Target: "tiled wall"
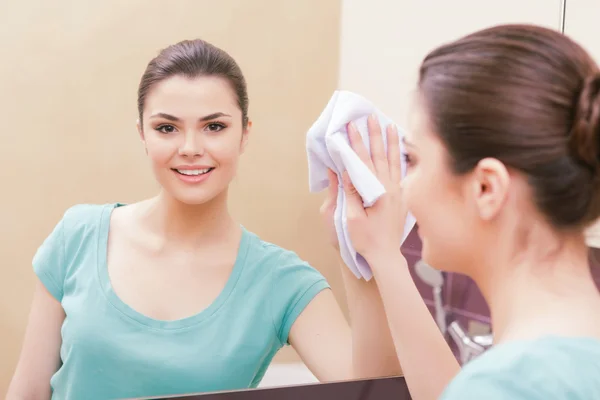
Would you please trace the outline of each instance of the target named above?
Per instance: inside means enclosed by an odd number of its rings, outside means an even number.
[[[443,300],[447,315],[447,324],[457,319],[467,332],[470,325],[472,326],[474,321],[491,327],[489,307],[477,287],[471,279],[463,275],[454,273],[444,273]],[[414,272],[414,265],[421,257],[421,242],[414,228],[402,246],[402,250],[407,260],[415,283],[432,314],[434,313],[432,288],[422,281]],[[600,249],[591,249],[590,254],[590,260],[597,285],[600,289]],[[456,351],[453,341],[447,338],[449,344]]]

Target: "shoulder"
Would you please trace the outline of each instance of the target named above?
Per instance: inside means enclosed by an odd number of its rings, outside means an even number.
[[[77,204],[66,209],[63,214],[54,227],[49,237],[47,237],[46,242],[50,241],[55,246],[60,243],[64,244],[83,233],[93,230],[96,227],[101,225],[102,219],[102,215],[109,212],[115,206],[111,204]]]
[[[330,287],[324,276],[315,268],[293,251],[263,240],[256,235],[246,231],[251,243],[247,259],[246,268],[250,269],[257,278],[252,280],[264,282],[267,286],[264,292],[267,296],[267,306],[277,333],[279,340],[282,345],[288,344],[288,336],[291,328],[297,318],[318,293]],[[265,276],[270,279],[261,279]]]
[[[60,222],[62,226],[65,247],[68,254],[71,250],[75,251],[87,243],[95,243],[99,233],[103,229],[108,229],[108,223],[111,211],[115,208],[115,204],[78,204],[66,209]]]
[[[35,272],[53,296],[60,301],[63,295],[63,288],[73,262],[79,254],[89,253],[90,246],[96,248],[94,238],[98,237],[97,233],[101,224],[103,213],[108,212],[113,205],[102,205],[80,204],[68,208],[50,233],[38,248],[32,260],[33,267]]]
[[[115,206],[114,204],[77,204],[68,208],[64,213],[61,221],[65,230],[71,230],[84,229],[87,227],[100,224],[103,215],[110,212]]]
[[[281,275],[293,275],[298,274],[303,275],[309,275],[319,279],[324,279],[320,272],[295,252],[289,249],[284,248],[271,242],[264,240],[254,233],[246,231],[248,238],[249,245],[247,257],[251,264],[264,272],[268,272],[276,276]]]
[[[596,361],[600,355],[600,341],[589,339],[547,337],[528,341],[521,341],[499,345],[491,349],[465,366],[448,387],[442,399],[446,400],[480,398],[494,399],[509,398],[517,400],[524,399],[543,399],[564,398],[568,392],[573,399],[589,398],[589,391],[600,396],[600,383],[593,377],[600,375],[600,364]],[[576,392],[571,392],[575,388]]]

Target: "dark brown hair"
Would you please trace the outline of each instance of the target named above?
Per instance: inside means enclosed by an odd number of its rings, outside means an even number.
[[[420,69],[419,90],[433,127],[449,152],[453,172],[463,174],[473,169],[482,158],[491,157],[502,161],[507,167],[521,172],[528,178],[537,206],[552,224],[559,229],[580,229],[600,217],[600,73],[597,65],[583,48],[557,31],[529,25],[502,25],[480,31],[438,48],[426,56]]]
[[[236,95],[239,108],[242,112],[242,124],[246,129],[248,121],[248,99],[246,82],[241,70],[235,60],[225,51],[203,40],[196,39],[194,40],[186,40],[170,46],[160,51],[157,57],[150,61],[140,81],[138,92],[138,110],[140,121],[142,120],[146,97],[153,86],[161,81],[174,76],[183,76],[191,79],[202,76],[215,76],[225,78],[230,84]]]

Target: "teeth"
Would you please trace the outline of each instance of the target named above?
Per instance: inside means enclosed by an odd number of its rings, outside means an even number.
[[[201,175],[206,173],[210,171],[212,169],[208,168],[207,169],[189,170],[181,170],[177,169],[176,171],[181,174],[191,176]]]

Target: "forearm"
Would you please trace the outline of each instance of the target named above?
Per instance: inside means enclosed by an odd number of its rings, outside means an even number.
[[[387,315],[387,319],[397,354],[402,366],[403,372],[413,398],[417,400],[429,400],[438,399],[444,389],[450,381],[459,371],[460,367],[419,293],[412,279],[405,259],[399,251],[393,254],[380,254],[378,258],[370,260]]]
[[[353,370],[356,378],[370,378],[386,376],[397,376],[402,374],[394,346],[382,300],[376,283],[374,279],[368,282],[356,278],[340,260],[344,280],[352,330],[352,348]]]
[[[51,397],[51,392],[49,388],[49,383],[46,385],[41,384],[38,379],[26,379],[23,377],[13,377],[6,394],[5,400],[49,400]]]

